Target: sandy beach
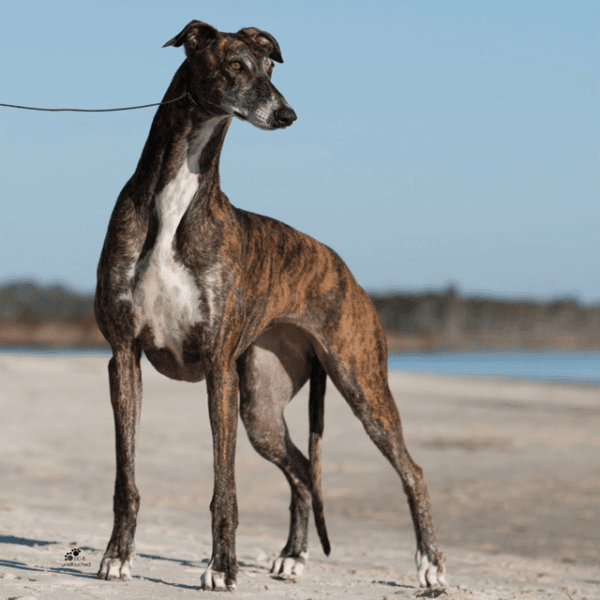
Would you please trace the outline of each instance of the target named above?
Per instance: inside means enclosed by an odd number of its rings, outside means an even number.
[[[571,600],[600,599],[600,390],[590,386],[494,380],[474,380],[394,373],[389,378],[402,418],[409,451],[426,473],[440,544],[447,556],[448,589],[425,591],[418,588],[414,563],[415,540],[407,505],[398,477],[376,449],[333,385],[328,381],[323,462],[325,511],[333,551],[328,558],[321,551],[314,527],[311,531],[309,566],[301,578],[285,581],[272,578],[268,570],[287,537],[289,492],[282,474],[254,452],[240,423],[237,452],[237,481],[240,522],[236,544],[240,566],[236,598],[355,599],[438,597],[457,600],[531,598]],[[128,583],[100,581],[94,578],[111,531],[114,472],[114,435],[105,356],[24,357],[4,355],[0,357],[1,448],[0,527],[0,599],[157,599],[209,597],[197,588],[211,551],[209,504],[212,492],[212,449],[205,385],[173,382],[159,375],[144,361],[144,398],[137,466],[137,482],[142,497],[136,538],[138,555],[134,563],[134,578]],[[286,418],[294,440],[305,451],[307,444],[307,389],[289,405]]]

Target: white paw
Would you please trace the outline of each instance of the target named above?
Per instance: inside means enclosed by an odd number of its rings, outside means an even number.
[[[303,552],[299,556],[289,557],[281,556],[276,559],[271,569],[271,573],[278,576],[283,577],[301,576],[308,560],[308,552]]]
[[[225,572],[213,571],[210,564],[201,577],[201,589],[208,591],[224,591],[228,590],[231,591],[236,588],[235,582],[226,587],[225,578]]]
[[[118,580],[129,581],[131,578],[132,556],[124,561],[119,558],[104,557],[101,564],[97,577],[101,579],[110,580]]]
[[[445,578],[445,574],[442,565],[442,570],[439,570],[437,565],[433,564],[425,554],[417,550],[415,558],[419,583],[421,587],[435,587],[437,586],[446,587],[447,585]]]

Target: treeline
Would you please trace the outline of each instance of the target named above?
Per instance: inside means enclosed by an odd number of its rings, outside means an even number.
[[[60,285],[54,285],[46,287],[30,282],[8,284],[0,288],[0,320],[16,322],[51,321],[65,319],[77,320],[86,317],[93,316],[93,296],[80,294],[69,290]]]
[[[522,300],[499,300],[487,298],[461,298],[453,287],[442,293],[402,294],[372,297],[387,332],[393,335],[415,337],[422,345],[436,347],[507,347],[546,348],[548,347],[581,348],[600,347],[600,305],[586,307],[571,299],[558,300],[547,303]]]
[[[93,310],[93,295],[79,294],[60,285],[40,286],[31,282],[17,282],[0,287],[0,344],[14,346],[40,346],[63,347],[105,346],[106,342],[96,325]]]
[[[558,300],[548,303],[529,301],[498,300],[487,298],[462,298],[453,287],[440,293],[371,295],[380,315],[392,349],[427,349],[481,347],[574,348],[600,348],[600,305],[586,307],[571,299]],[[104,341],[94,322],[93,311],[93,296],[74,292],[60,285],[41,286],[31,282],[17,282],[0,287],[0,344],[35,344],[63,346],[74,345],[103,345]]]

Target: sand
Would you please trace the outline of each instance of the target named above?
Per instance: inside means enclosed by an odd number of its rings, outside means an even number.
[[[268,568],[286,540],[289,494],[283,475],[253,451],[240,424],[237,457],[237,481],[240,518],[237,541],[240,570],[235,598],[359,599],[437,597],[457,600],[525,598],[600,599],[600,390],[592,387],[509,381],[455,379],[426,375],[390,374],[390,382],[402,416],[409,451],[426,473],[440,544],[448,558],[448,589],[425,592],[418,588],[414,564],[414,534],[401,484],[330,382],[327,393],[323,469],[325,512],[333,549],[330,557],[324,557],[312,527],[309,566],[302,577],[288,582],[271,578]],[[129,583],[100,581],[94,578],[111,531],[114,470],[114,438],[105,356],[20,357],[0,355],[1,452],[0,505],[0,598],[74,599],[97,598],[132,599],[209,597],[197,587],[211,550],[209,504],[212,492],[212,451],[205,385],[170,382],[144,363],[144,396],[136,480],[142,496],[133,579]],[[307,393],[304,389],[288,408],[287,419],[294,440],[302,449],[307,447]]]

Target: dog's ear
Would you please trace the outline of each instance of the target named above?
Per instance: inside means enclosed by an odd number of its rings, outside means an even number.
[[[169,46],[179,47],[184,45],[186,52],[195,50],[211,40],[216,39],[218,31],[212,26],[200,21],[192,20],[179,34],[164,44],[162,48]]]
[[[252,39],[265,48],[269,57],[276,62],[283,63],[283,59],[281,53],[279,45],[275,38],[269,33],[253,27],[248,27],[240,30],[238,33],[246,36]]]

